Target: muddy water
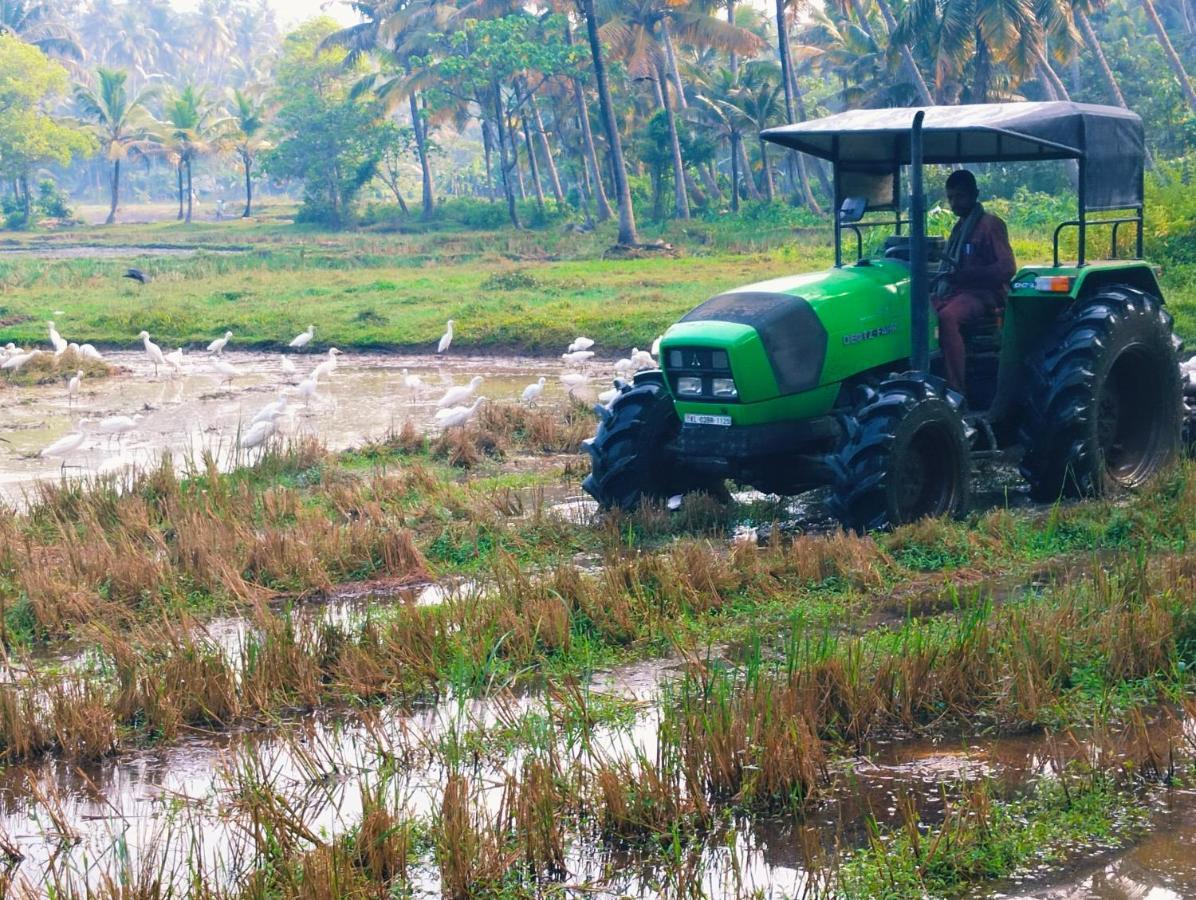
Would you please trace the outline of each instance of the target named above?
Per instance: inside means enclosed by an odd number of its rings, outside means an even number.
[[[535,691],[476,700],[453,700],[411,709],[387,708],[364,714],[341,710],[228,734],[195,734],[173,746],[132,753],[82,769],[59,762],[9,768],[0,773],[0,833],[25,855],[16,872],[31,885],[43,884],[49,873],[94,885],[127,853],[134,867],[152,863],[168,881],[185,879],[189,865],[199,863],[231,885],[253,868],[251,821],[238,799],[247,787],[268,788],[286,797],[312,832],[335,836],[353,828],[361,815],[363,786],[376,785],[383,766],[400,773],[387,788],[411,818],[434,818],[449,771],[464,774],[474,786],[481,808],[493,814],[500,806],[506,774],[518,772],[527,749],[467,740],[468,734],[484,728],[494,735],[513,726],[524,713],[546,711],[545,694]],[[1057,746],[1035,735],[1010,738],[877,743],[858,756],[837,762],[834,794],[804,817],[736,819],[686,851],[693,875],[711,896],[793,897],[814,883],[809,869],[810,847],[854,846],[866,840],[861,824],[870,814],[883,826],[898,824],[900,798],[914,793],[924,821],[935,822],[952,791],[965,781],[994,776],[1012,789],[1054,770],[1060,760],[1089,752],[1085,744]],[[1196,831],[1196,797],[1175,791],[1163,816],[1169,833],[1157,833],[1095,871],[1077,874],[1075,886],[1051,886],[1051,897],[1187,896],[1196,863],[1190,838]],[[607,759],[655,758],[659,714],[653,703],[684,668],[682,660],[666,659],[596,673],[590,690],[643,703],[640,713],[630,725],[599,727],[590,742],[567,736],[556,746],[563,759],[590,765]],[[677,894],[656,857],[597,841],[583,828],[567,845],[568,883],[608,896],[658,897]],[[439,897],[439,877],[428,859],[417,870],[414,896]],[[1109,883],[1173,887],[1174,893],[1101,893]]]
[[[280,355],[226,351],[224,358],[242,373],[227,384],[204,353],[187,354],[182,374],[155,373],[144,352],[113,352],[105,359],[127,371],[107,379],[84,382],[80,397],[71,405],[64,384],[0,390],[0,499],[19,504],[28,487],[37,479],[89,476],[157,462],[168,451],[181,465],[194,464],[208,451],[224,466],[253,459],[253,451],[237,450],[237,428],[246,429],[256,412],[327,358],[319,354],[287,354],[298,370],[297,376],[284,376]],[[283,435],[316,437],[332,449],[345,449],[382,436],[409,420],[431,430],[437,401],[449,386],[464,384],[477,374],[485,378],[478,393],[492,400],[517,400],[524,387],[541,375],[549,379],[540,404],[561,404],[566,394],[556,378],[563,370],[560,361],[514,357],[431,357],[346,352],[332,377],[321,383],[318,395],[308,404],[293,398],[289,417],[279,420]],[[135,430],[119,438],[95,433],[83,425],[88,441],[65,461],[38,457],[45,446],[76,429],[84,418],[93,422],[114,415],[139,416]],[[422,379],[424,385],[413,390],[404,386],[403,370]],[[594,385],[604,384],[603,369],[593,366]]]

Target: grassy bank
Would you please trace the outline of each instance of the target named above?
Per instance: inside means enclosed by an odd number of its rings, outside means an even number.
[[[43,320],[54,317],[68,339],[108,346],[133,346],[142,328],[167,344],[197,347],[230,329],[238,347],[278,348],[309,324],[316,324],[316,346],[431,350],[448,317],[456,320],[458,352],[512,349],[551,354],[582,332],[612,353],[647,344],[686,311],[713,294],[746,283],[825,267],[832,261],[829,230],[740,220],[669,224],[660,234],[676,248],[670,252],[647,251],[638,258],[603,258],[614,237],[607,229],[580,235],[555,228],[521,232],[323,233],[278,223],[122,226],[53,236],[53,241],[124,247],[119,257],[40,259],[11,256],[0,260],[0,341],[43,342]],[[1185,337],[1196,337],[1196,277],[1189,267],[1175,266],[1164,271],[1164,290]],[[1048,258],[1049,246],[1030,231],[1015,235],[1015,250],[1023,261]],[[140,249],[163,245],[196,249],[195,255],[145,256]],[[144,269],[154,280],[142,286],[121,277],[130,264]],[[26,244],[45,240],[26,236]]]

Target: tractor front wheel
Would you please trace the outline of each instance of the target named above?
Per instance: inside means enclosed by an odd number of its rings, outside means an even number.
[[[1138,488],[1179,456],[1183,426],[1183,397],[1171,317],[1158,299],[1129,286],[1111,286],[1083,300],[1062,316],[1050,338],[1030,361],[1020,438],[1026,450],[1020,467],[1035,501],[1050,502],[1063,497],[1100,496],[1112,488]]]
[[[914,372],[888,378],[875,389],[864,389],[855,411],[844,420],[845,438],[835,459],[834,512],[845,527],[862,533],[903,524],[927,517],[960,514],[967,510],[970,492],[971,462],[967,430],[961,414],[962,396],[948,389],[941,379],[922,373]]]
[[[691,479],[686,479],[666,445],[677,435],[680,424],[671,398],[662,382],[640,378],[639,383],[623,386],[606,411],[601,413],[601,420],[595,437],[582,443],[591,458],[592,472],[583,480],[583,488],[598,501],[600,507],[633,511],[644,498],[664,498],[695,487]]]

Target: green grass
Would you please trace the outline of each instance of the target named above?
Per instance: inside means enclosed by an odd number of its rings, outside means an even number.
[[[993,799],[993,783],[980,783],[957,809],[949,810],[944,824],[926,825],[914,818],[904,828],[883,832],[872,823],[870,844],[848,856],[839,870],[836,896],[849,898],[908,898],[960,896],[988,883],[1037,866],[1056,864],[1085,852],[1118,844],[1141,830],[1148,816],[1131,793],[1117,790],[1107,779],[1092,774],[1079,780],[1067,773],[1063,780],[1043,779],[1025,796],[1014,799]]]
[[[68,340],[133,347],[142,328],[169,345],[200,346],[226,330],[233,330],[235,347],[279,348],[309,324],[316,324],[316,346],[431,350],[448,317],[457,320],[457,350],[553,352],[582,332],[611,352],[648,344],[683,313],[715,293],[753,281],[825,267],[831,262],[830,230],[756,222],[743,217],[669,224],[660,233],[677,247],[678,255],[651,254],[641,259],[602,259],[614,238],[607,228],[585,235],[566,234],[557,227],[524,232],[324,233],[281,223],[161,224],[96,228],[49,236],[22,236],[13,240],[130,246],[129,258],[37,259],[13,256],[0,260],[0,342],[44,342],[44,319],[55,317]],[[1189,265],[1164,269],[1164,290],[1185,337],[1196,337],[1196,274]],[[1022,261],[1046,258],[1050,249],[1039,237],[1015,233],[1015,250]],[[194,256],[139,256],[137,248],[167,244],[198,248]],[[153,281],[144,287],[121,277],[131,263],[152,274]],[[222,247],[240,248],[238,252],[214,252]]]

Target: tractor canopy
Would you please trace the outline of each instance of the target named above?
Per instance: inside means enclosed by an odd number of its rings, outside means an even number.
[[[1144,147],[1143,127],[1139,115],[1120,107],[1064,102],[1023,102],[926,107],[923,125],[923,163],[951,164],[1076,159],[1079,165],[1080,202],[1088,212],[1134,208],[1142,206]],[[868,198],[870,208],[891,208],[897,201],[897,176],[900,166],[910,164],[912,125],[917,108],[888,108],[853,110],[810,121],[767,129],[760,136],[767,141],[831,161],[843,182],[841,196]]]

